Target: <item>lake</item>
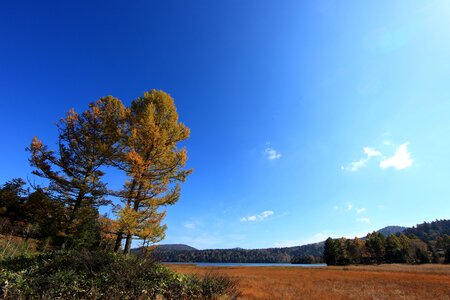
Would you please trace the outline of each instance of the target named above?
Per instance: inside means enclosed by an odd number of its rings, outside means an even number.
[[[183,262],[164,262],[164,264],[168,264],[189,265],[194,265],[202,267],[207,267],[211,266],[216,267],[324,267],[328,265],[324,264],[299,264],[277,263],[213,263],[191,262],[187,263]]]

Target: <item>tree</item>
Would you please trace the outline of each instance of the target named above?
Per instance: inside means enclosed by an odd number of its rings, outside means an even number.
[[[16,178],[9,181],[2,185],[0,189],[0,216],[8,218],[10,222],[14,222],[23,219],[22,208],[26,199],[26,195],[27,191],[24,187],[26,183],[20,178]]]
[[[371,255],[372,259],[376,261],[377,263],[381,263],[383,259],[385,252],[385,243],[386,239],[385,238],[381,233],[377,232],[372,232],[374,233],[369,233],[367,236],[366,243],[365,243],[368,250]]]
[[[350,239],[346,239],[346,248],[349,261],[349,263],[358,264],[361,262],[361,258],[363,249],[363,242],[359,239],[356,236],[354,240]]]
[[[96,207],[107,203],[105,196],[108,192],[106,185],[100,180],[104,174],[101,167],[107,164],[116,153],[114,152],[117,146],[120,132],[117,126],[124,114],[124,109],[120,100],[110,97],[105,97],[89,105],[89,109],[81,114],[76,113],[73,109],[68,112],[66,117],[57,124],[59,132],[57,151],[50,150],[36,136],[27,150],[31,153],[30,164],[36,169],[32,172],[38,176],[49,180],[49,191],[63,203],[66,208],[66,236],[69,238],[78,231],[74,221],[77,217],[84,216],[78,211],[83,208]],[[61,245],[64,248],[68,239]]]
[[[409,239],[408,254],[411,263],[423,264],[424,263],[429,263],[429,258],[427,250],[428,248],[426,243],[415,237]]]
[[[339,252],[339,241],[335,240],[330,237],[325,241],[324,250],[324,258],[327,265],[333,265],[337,264]]]
[[[58,240],[61,236],[64,229],[64,208],[61,202],[55,200],[42,189],[39,188],[29,195],[24,207],[25,213],[27,217],[27,222],[31,228],[29,234],[30,236],[39,240],[41,248],[46,248],[47,245],[60,244]]]
[[[127,113],[126,120],[121,131],[119,155],[114,159],[113,164],[120,169],[124,171],[129,179],[120,193],[124,204],[118,215],[122,219],[116,245],[116,251],[121,242],[123,232],[126,236],[124,253],[129,253],[131,248],[132,237],[137,235],[146,224],[160,224],[161,217],[159,209],[164,206],[171,205],[178,201],[180,193],[179,183],[184,181],[191,171],[183,169],[187,160],[187,153],[185,148],[179,149],[176,144],[189,138],[189,129],[179,121],[173,99],[167,94],[161,91],[152,90],[141,97],[133,101]],[[163,230],[156,225],[152,238],[157,239],[158,236],[163,236]]]
[[[391,263],[404,263],[405,261],[405,255],[403,249],[402,251],[402,247],[400,239],[396,236],[392,234],[387,237],[386,241],[385,254],[385,258],[386,262]]]
[[[449,264],[450,264],[450,237],[446,235],[445,234],[443,238],[444,240],[445,254],[444,263]]]

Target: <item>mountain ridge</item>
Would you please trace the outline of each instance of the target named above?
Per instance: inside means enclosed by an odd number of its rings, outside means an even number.
[[[207,249],[199,250],[186,244],[163,244],[156,247],[153,253],[156,258],[165,262],[185,262],[238,263],[320,263],[324,262],[323,255],[324,251],[325,241],[320,242],[289,247],[250,249],[235,248],[229,249]],[[412,227],[394,226],[387,226],[375,231],[382,234],[386,237],[392,234],[397,235],[404,233],[408,235],[435,237],[440,234],[450,233],[447,228],[450,228],[450,220],[437,220],[430,223],[425,222]],[[430,233],[422,233],[424,227]],[[359,238],[362,240],[366,240],[367,235]],[[138,253],[139,248],[132,252]]]
[[[245,249],[240,247],[228,248],[209,248],[201,250],[186,244],[162,244],[156,245],[156,251],[181,250],[179,251],[186,250],[192,251],[215,250],[252,250],[275,249],[286,249],[295,248],[312,245],[323,244],[324,240],[319,242],[306,244],[293,246],[289,247],[275,247],[259,248]],[[393,226],[387,226],[380,229],[376,231],[381,233],[386,237],[392,234],[396,234],[405,231],[408,227],[392,225]]]

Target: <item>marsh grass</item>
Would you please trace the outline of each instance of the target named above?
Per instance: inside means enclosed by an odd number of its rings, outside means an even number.
[[[389,265],[367,266],[328,267],[320,268],[244,267],[199,267],[192,265],[170,265],[171,269],[187,274],[202,274],[213,271],[227,275],[239,281],[241,299],[386,299],[450,299],[450,265]]]

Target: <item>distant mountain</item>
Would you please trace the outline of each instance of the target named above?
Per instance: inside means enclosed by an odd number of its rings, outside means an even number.
[[[214,262],[251,263],[288,263],[292,262],[301,263],[314,263],[323,262],[324,240],[322,242],[299,246],[279,248],[253,249],[244,249],[240,248],[226,249],[213,249],[199,250],[193,247],[182,244],[164,244],[157,247],[154,253],[155,256],[162,261],[171,262]],[[401,233],[408,235],[414,235],[426,242],[430,240],[435,240],[437,236],[445,234],[450,235],[450,220],[439,220],[429,223],[424,223],[410,228],[399,226],[387,226],[377,231],[386,237],[391,234],[398,235]],[[138,252],[138,249],[133,249],[134,254]],[[365,240],[366,236],[360,239]]]
[[[159,258],[164,257],[166,256],[160,253],[177,253],[185,251],[187,252],[191,252],[200,251],[195,248],[184,244],[161,244],[159,245],[155,245],[156,247],[154,251],[155,255]],[[141,247],[137,248],[130,249],[132,254],[140,255],[146,251]]]
[[[156,251],[197,251],[197,249],[188,245],[182,244],[159,244],[161,245],[157,245]]]
[[[238,248],[230,249],[217,249],[195,250],[177,250],[155,251],[154,254],[159,260],[169,262],[220,262],[224,263],[228,262],[239,263],[290,263],[293,259],[304,258],[313,263],[322,261],[322,257],[324,246],[324,242],[294,247],[277,248],[253,249],[248,250]]]
[[[382,234],[383,236],[387,237],[392,234],[396,235],[397,234],[401,233],[407,229],[407,227],[397,226],[388,226],[376,231]]]

